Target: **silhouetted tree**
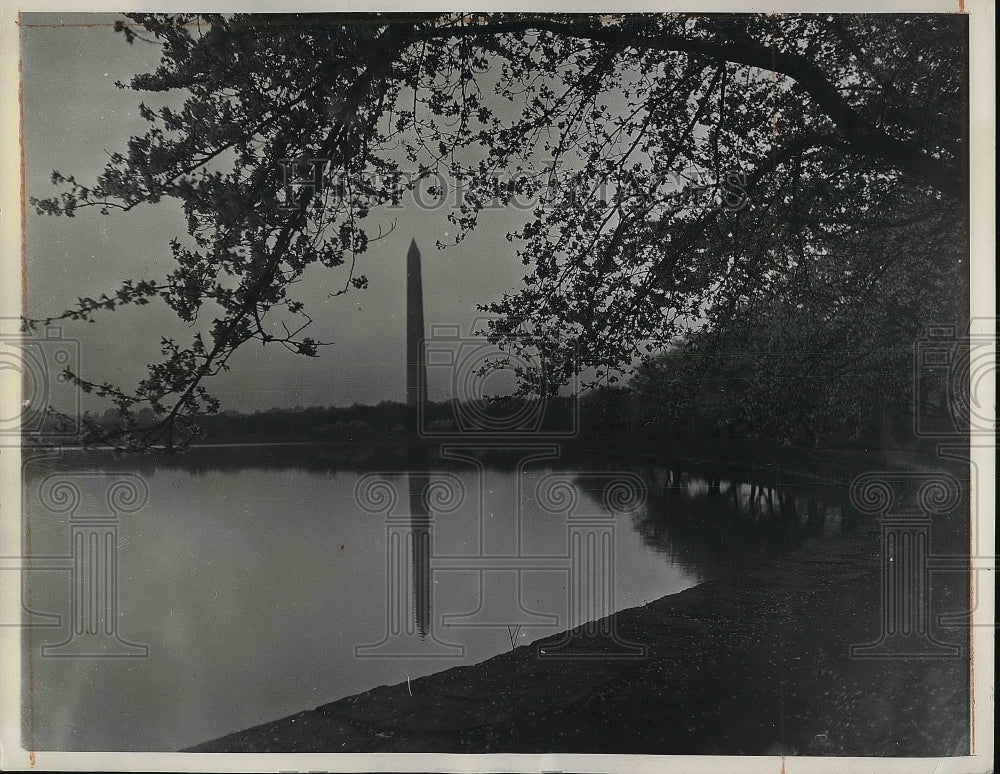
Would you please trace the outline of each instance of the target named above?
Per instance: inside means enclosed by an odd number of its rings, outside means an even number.
[[[196,416],[219,408],[204,386],[246,342],[276,343],[313,357],[322,343],[304,334],[311,318],[292,292],[296,280],[314,263],[334,269],[335,295],[365,287],[367,279],[354,273],[355,259],[382,233],[378,213],[419,176],[442,174],[468,191],[451,217],[462,240],[488,202],[532,195],[538,200],[523,227],[508,235],[529,271],[522,289],[487,307],[498,315],[488,333],[499,345],[518,351],[528,330],[546,373],[523,372],[524,388],[554,391],[580,365],[599,382],[692,330],[745,332],[766,308],[790,297],[808,306],[813,293],[821,296],[810,319],[833,331],[838,347],[881,316],[871,312],[893,276],[913,284],[942,282],[942,267],[956,267],[964,235],[965,18],[959,15],[542,15],[449,13],[429,15],[134,15],[117,27],[129,42],[141,36],[163,44],[160,65],[128,84],[137,91],[187,93],[182,109],[140,107],[151,127],[112,157],[95,183],[56,173],[63,194],[34,202],[38,212],[72,214],[87,206],[111,213],[175,199],[188,217],[187,233],[170,242],[176,268],[160,281],[130,281],[100,298],[86,298],[56,319],[90,320],[97,311],[160,300],[197,330],[187,344],[165,338],[162,358],[134,390],[103,382],[81,384],[115,402],[128,426],[124,446],[184,444]],[[289,159],[323,159],[323,191],[285,186]],[[894,294],[894,311],[912,323],[923,292]],[[131,417],[144,404],[160,419],[142,432]],[[498,189],[493,183],[500,172],[513,182]]]

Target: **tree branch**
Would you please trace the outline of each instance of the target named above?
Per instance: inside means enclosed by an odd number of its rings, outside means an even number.
[[[674,34],[638,35],[622,28],[563,22],[544,17],[529,17],[510,22],[456,27],[432,27],[419,29],[411,37],[416,40],[455,37],[484,36],[535,31],[595,41],[638,50],[672,51],[705,56],[711,59],[730,62],[785,75],[798,84],[834,123],[852,149],[861,154],[880,159],[921,180],[949,197],[956,198],[961,194],[961,177],[957,166],[932,156],[914,144],[891,136],[858,113],[819,67],[802,55],[778,51],[775,47],[748,40],[723,42]]]

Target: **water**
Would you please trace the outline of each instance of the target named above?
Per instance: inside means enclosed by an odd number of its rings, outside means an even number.
[[[834,538],[852,523],[840,489],[814,484],[767,486],[734,471],[691,471],[661,463],[590,472],[549,458],[494,467],[461,458],[427,471],[348,469],[319,450],[242,450],[202,449],[176,460],[115,459],[98,453],[66,453],[26,465],[24,551],[34,564],[23,576],[26,614],[23,704],[27,747],[56,750],[175,750],[371,688],[482,660],[537,639],[609,612],[642,604],[793,549],[805,541]],[[64,497],[67,481],[80,498],[75,505]],[[116,511],[106,502],[117,481]],[[128,499],[143,484],[149,498]]]

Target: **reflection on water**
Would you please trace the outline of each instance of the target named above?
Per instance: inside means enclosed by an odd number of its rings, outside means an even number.
[[[430,513],[424,496],[430,483],[430,478],[428,474],[410,473],[406,475],[410,508],[410,518],[412,558],[411,562],[414,611],[414,620],[417,630],[422,637],[426,637],[430,630],[431,608],[431,544]]]
[[[643,471],[647,508],[635,514],[634,526],[648,546],[665,554],[670,561],[684,563],[694,568],[702,579],[796,549],[807,541],[833,537],[853,527],[856,518],[842,488],[820,483],[787,482],[779,486],[739,469],[700,475],[681,470],[649,468]]]
[[[408,470],[386,453],[378,465],[345,465],[340,452],[313,448],[199,449],[179,458],[116,458],[100,453],[68,453],[26,464],[24,553],[34,558],[24,582],[24,603],[33,626],[24,634],[25,717],[31,718],[25,744],[36,749],[178,749],[384,684],[482,660],[512,647],[508,633],[519,627],[521,645],[585,622],[605,610],[632,607],[794,549],[806,541],[833,538],[854,523],[841,487],[766,478],[737,468],[691,469],[679,465],[573,466],[555,459],[433,461],[425,470]],[[65,642],[77,620],[84,635],[102,627],[129,643],[149,648],[146,658],[50,658],[42,648]],[[98,477],[81,478],[80,471],[101,471],[108,479],[136,473],[149,489],[148,502],[132,511],[112,508]],[[114,559],[74,568],[69,540],[97,518]],[[92,573],[118,579],[112,621],[94,614],[72,579]],[[53,473],[75,483],[83,494],[77,505],[56,505],[38,495]],[[599,546],[611,546],[604,568],[580,568],[579,555],[600,556]],[[384,499],[358,497],[367,484]],[[581,577],[598,595],[581,596]],[[622,481],[636,491],[621,497]]]

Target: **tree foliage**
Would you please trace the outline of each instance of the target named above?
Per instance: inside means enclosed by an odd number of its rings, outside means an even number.
[[[812,351],[894,348],[931,313],[955,312],[954,277],[964,245],[965,18],[953,15],[449,15],[132,15],[117,28],[129,43],[141,38],[163,46],[160,65],[121,88],[186,94],[181,109],[141,107],[149,130],[131,139],[91,185],[54,172],[62,194],[33,202],[39,212],[70,216],[87,206],[110,214],[175,199],[187,217],[187,232],[170,242],[175,268],[160,282],[126,282],[114,293],[81,302],[58,318],[90,319],[99,311],[160,300],[187,323],[211,316],[207,332],[187,343],[163,340],[163,357],[135,389],[83,382],[83,386],[111,398],[127,418],[146,405],[162,419],[151,428],[131,426],[124,445],[184,444],[195,416],[218,409],[204,384],[246,343],[279,344],[310,357],[324,344],[305,335],[311,318],[293,288],[310,265],[330,267],[334,295],[365,287],[354,262],[385,230],[380,214],[421,177],[439,174],[465,187],[467,194],[449,215],[462,241],[495,197],[532,196],[537,204],[508,239],[527,270],[522,290],[484,307],[496,316],[486,333],[500,346],[539,348],[546,378],[527,373],[524,384],[556,389],[580,366],[597,381],[613,378],[684,334],[700,348],[733,335],[751,346],[790,346],[810,368],[826,367]],[[286,186],[289,159],[322,159],[323,189]],[[497,191],[498,176],[513,182]]]

